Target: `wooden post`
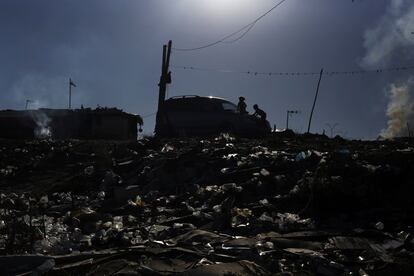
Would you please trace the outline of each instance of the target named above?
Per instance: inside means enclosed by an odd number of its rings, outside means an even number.
[[[72,82],[70,77],[69,82],[69,98],[68,109],[71,109],[71,92]]]
[[[165,66],[166,66],[165,62],[166,56],[166,45],[163,45],[163,46],[162,67],[159,85],[159,94],[158,107],[157,120],[158,118],[158,113],[162,110],[164,99],[165,101],[165,92],[166,88],[164,78]]]
[[[286,130],[288,130],[289,116],[289,109],[287,112],[286,126]]]
[[[167,75],[169,74],[169,70],[170,58],[172,46],[172,42],[173,41],[169,40],[168,45],[167,52],[166,65],[165,70],[165,74]]]
[[[318,83],[316,92],[312,108],[310,115],[308,126],[307,134],[308,133],[310,132],[310,128],[313,114],[316,102],[318,95],[319,90],[322,77],[323,73],[323,67],[320,72],[320,75]]]
[[[155,132],[159,132],[160,122],[161,122],[164,106],[164,100],[165,102],[167,84],[171,83],[171,76],[169,70],[170,57],[171,53],[172,45],[172,41],[170,40],[167,45],[163,45],[162,66],[160,81],[158,85],[159,85],[159,94],[158,107],[156,119],[156,123]]]

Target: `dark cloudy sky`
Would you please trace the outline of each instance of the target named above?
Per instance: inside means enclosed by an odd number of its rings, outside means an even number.
[[[147,115],[156,111],[162,44],[171,39],[176,48],[196,47],[215,41],[249,23],[277,3],[278,0],[37,0],[0,0],[0,109],[23,109],[26,99],[34,100],[32,107],[65,108],[68,100],[68,77],[72,78],[77,85],[73,94],[73,105],[118,107],[132,113]],[[318,72],[322,67],[327,71],[349,71],[387,67],[414,65],[414,2],[409,0],[297,0],[289,0],[263,19],[242,39],[234,43],[225,43],[202,50],[189,52],[173,52],[171,64],[177,66],[190,66],[238,71],[285,72]],[[285,127],[286,109],[300,109],[302,114],[291,117],[292,128],[302,132],[306,130],[318,76],[259,76],[209,71],[190,71],[172,67],[173,82],[168,89],[169,96],[186,94],[215,95],[236,102],[239,95],[246,96],[249,111],[255,102],[265,110],[272,125]],[[345,131],[348,138],[375,138],[387,125],[386,111],[391,87],[411,82],[411,70],[379,74],[324,76],[311,130],[319,133],[330,124],[338,123],[337,130]],[[155,118],[150,116],[145,119],[145,133],[153,132]]]

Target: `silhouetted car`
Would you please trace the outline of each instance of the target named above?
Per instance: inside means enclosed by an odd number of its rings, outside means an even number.
[[[223,132],[228,132],[243,136],[254,136],[263,135],[271,131],[271,129],[268,121],[263,122],[251,115],[247,114],[240,114],[237,110],[237,105],[224,99],[213,97],[205,97],[189,95],[185,96],[172,97],[164,102],[164,112],[160,113],[159,123],[156,127],[156,135],[163,136],[183,136],[206,135],[217,134]]]

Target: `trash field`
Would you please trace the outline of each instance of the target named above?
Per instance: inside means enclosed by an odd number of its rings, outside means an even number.
[[[412,139],[397,139],[393,141],[350,141],[337,137],[333,139],[318,135],[298,135],[282,133],[258,140],[236,138],[226,134],[206,139],[167,139],[146,138],[136,142],[70,141],[37,140],[29,141],[0,140],[0,267],[3,275],[167,275],[174,274],[201,275],[414,275],[414,144]]]

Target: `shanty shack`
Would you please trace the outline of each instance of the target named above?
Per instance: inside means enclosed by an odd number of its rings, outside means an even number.
[[[143,122],[140,116],[127,113],[117,108],[99,108],[95,109],[85,108],[72,110],[70,109],[44,109],[19,111],[13,110],[6,110],[0,111],[0,138],[23,139],[29,139],[47,137],[51,137],[55,139],[94,139],[117,140],[137,140],[138,124],[141,128]]]

